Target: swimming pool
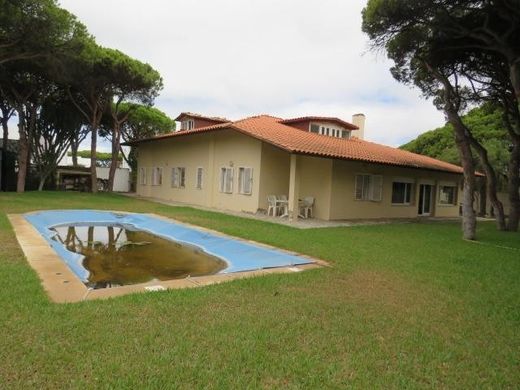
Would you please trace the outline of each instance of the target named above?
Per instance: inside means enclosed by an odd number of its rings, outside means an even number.
[[[84,226],[107,226],[127,228],[133,230],[146,232],[150,234],[170,241],[195,247],[209,255],[222,260],[226,265],[215,274],[227,274],[284,267],[291,267],[313,263],[314,261],[307,257],[235,238],[161,217],[145,214],[91,210],[53,210],[34,212],[23,216],[39,233],[54,250],[73,273],[85,284],[89,281],[90,271],[84,265],[85,258],[83,254],[70,250],[63,241],[57,238],[59,227]]]

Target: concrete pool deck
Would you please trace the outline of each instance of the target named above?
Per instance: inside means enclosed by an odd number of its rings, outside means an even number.
[[[52,301],[58,303],[74,302],[115,297],[132,293],[174,289],[201,287],[238,279],[280,273],[292,273],[329,265],[324,261],[260,243],[226,235],[216,231],[188,224],[154,214],[142,214],[152,217],[182,225],[224,237],[293,255],[297,255],[307,259],[313,263],[222,274],[204,276],[164,281],[153,281],[146,283],[99,289],[89,289],[72,271],[35,227],[21,214],[9,214],[8,218],[12,226],[19,244],[28,262],[37,273],[47,294]],[[120,211],[111,211],[117,213]]]

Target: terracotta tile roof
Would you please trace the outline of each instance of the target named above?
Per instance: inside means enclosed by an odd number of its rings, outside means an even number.
[[[211,121],[222,123],[226,123],[231,121],[228,118],[218,117],[207,116],[195,113],[187,112],[183,112],[177,116],[174,120],[179,121],[185,116],[197,118],[204,119]]]
[[[283,120],[280,121],[284,124],[289,124],[310,121],[315,121],[328,122],[335,123],[345,128],[353,130],[359,129],[359,127],[351,123],[347,122],[335,117],[312,116],[304,116],[306,117],[301,117]]]
[[[127,144],[135,145],[144,142],[156,141],[162,139],[227,129],[231,129],[253,137],[292,153],[310,155],[323,157],[368,162],[389,165],[427,169],[461,174],[463,172],[461,167],[429,157],[355,138],[348,139],[338,138],[302,131],[282,123],[282,119],[266,115],[260,115],[239,120],[191,130],[179,131]]]

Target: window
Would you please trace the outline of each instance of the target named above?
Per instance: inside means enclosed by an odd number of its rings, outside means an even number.
[[[202,167],[198,167],[196,171],[196,189],[202,189],[203,185],[203,169]]]
[[[413,182],[405,182],[395,181],[392,185],[392,204],[411,204],[412,195],[414,187]]]
[[[239,170],[239,178],[238,176],[239,184],[239,192],[242,194],[250,195],[252,192],[252,179],[253,181],[252,172],[252,168],[240,167]]]
[[[381,201],[382,197],[382,176],[380,175],[358,174],[355,178],[355,199],[360,200]]]
[[[152,169],[152,185],[157,186],[162,185],[162,168],[160,167],[155,167],[153,168]]]
[[[180,167],[178,168],[179,172],[179,187],[181,188],[185,188],[186,174],[186,170],[184,167]]]
[[[142,185],[146,185],[146,168],[142,167],[140,169],[140,184]]]
[[[222,167],[221,169],[220,180],[220,192],[225,193],[232,193],[233,191],[233,176],[234,172],[233,168],[229,167]]]
[[[443,185],[439,186],[439,204],[448,205],[455,205],[456,203],[457,187],[454,185]]]
[[[171,186],[174,188],[184,188],[185,186],[185,168],[183,167],[174,167],[172,169]]]
[[[194,127],[194,120],[192,119],[188,119],[181,122],[181,130],[192,130]]]
[[[310,132],[316,133],[321,135],[325,135],[337,138],[350,138],[350,131],[343,130],[343,128],[339,127],[327,127],[317,124],[312,123],[310,126]]]

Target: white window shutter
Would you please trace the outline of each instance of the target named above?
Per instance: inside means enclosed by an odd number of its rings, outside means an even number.
[[[227,171],[227,177],[226,188],[226,192],[231,193],[233,192],[234,171],[234,168],[228,168]]]
[[[220,192],[225,192],[226,173],[226,168],[221,168],[220,179]]]
[[[383,179],[381,175],[372,175],[371,178],[371,198],[369,198],[373,201],[381,201],[382,199],[382,179]]]
[[[173,167],[171,173],[171,186],[173,187],[177,187],[178,177],[178,175],[177,168]]]
[[[252,168],[248,168],[244,171],[246,171],[245,184],[245,193],[247,194],[251,194],[252,192],[253,173],[253,169]]]

